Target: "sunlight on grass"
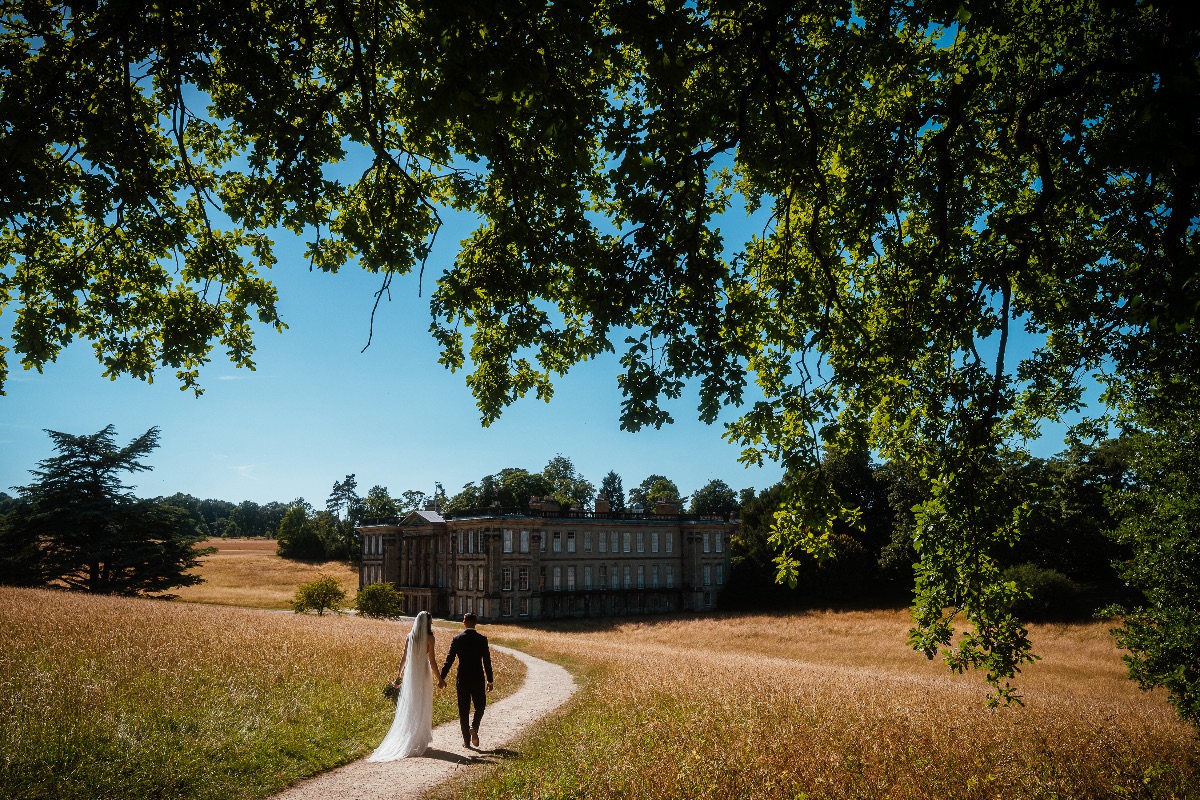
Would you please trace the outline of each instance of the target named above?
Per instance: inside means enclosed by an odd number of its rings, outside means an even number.
[[[180,601],[258,608],[288,609],[298,586],[324,575],[334,576],[347,594],[347,603],[351,603],[358,588],[358,571],[353,565],[343,562],[312,563],[281,558],[276,554],[277,541],[265,539],[209,539],[198,546],[215,547],[217,552],[203,558],[195,573],[204,578],[205,583],[173,590]]]
[[[307,615],[0,587],[0,797],[34,800],[65,798],[264,798],[303,778],[367,754],[381,741],[391,721],[393,706],[380,692],[394,673],[410,622],[387,622],[351,617]],[[525,680],[523,663],[496,652],[496,699],[514,692]],[[434,725],[458,718],[453,689],[435,694]],[[438,657],[443,658],[458,627],[436,627]]]
[[[442,787],[438,798],[1001,798],[1200,797],[1200,760],[1192,731],[1177,720],[1161,693],[1142,694],[1128,679],[1105,625],[1039,626],[1032,631],[1043,660],[1019,676],[1027,707],[988,711],[983,706],[986,689],[978,676],[954,676],[904,646],[909,620],[903,612],[846,612],[574,624],[490,630],[493,641],[520,640],[534,655],[580,665],[582,689],[549,723],[511,747],[521,754],[475,784]]]

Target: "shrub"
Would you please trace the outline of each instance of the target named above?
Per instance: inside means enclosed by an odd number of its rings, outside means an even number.
[[[1090,610],[1086,608],[1087,594],[1086,588],[1054,569],[1043,568],[1031,563],[1023,563],[1004,569],[1003,577],[1014,582],[1030,596],[1014,601],[1010,610],[1016,617],[1031,620],[1061,619],[1087,615]]]
[[[401,594],[390,581],[370,584],[361,588],[355,597],[354,606],[360,615],[375,618],[394,618],[400,616],[402,607]]]
[[[326,609],[340,613],[341,605],[346,601],[346,593],[335,578],[331,576],[324,575],[311,582],[305,583],[298,587],[295,597],[291,604],[295,613],[304,613],[315,610],[319,615],[323,615]]]

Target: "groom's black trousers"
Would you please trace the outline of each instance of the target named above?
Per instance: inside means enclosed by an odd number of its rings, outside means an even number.
[[[486,683],[456,683],[460,723],[464,741],[469,741],[471,731],[479,729],[480,723],[486,707]],[[472,702],[475,710],[473,719],[468,725]]]

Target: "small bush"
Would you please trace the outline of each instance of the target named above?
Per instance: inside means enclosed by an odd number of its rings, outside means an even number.
[[[1028,597],[1019,599],[1012,604],[1011,612],[1019,618],[1035,621],[1070,618],[1088,615],[1087,602],[1088,593],[1086,588],[1056,570],[1044,568],[1030,563],[1022,563],[1004,570],[1003,577],[1014,582],[1028,593]]]
[[[324,575],[313,581],[299,586],[294,599],[291,604],[295,613],[304,613],[315,610],[320,616],[327,610],[339,612],[346,599],[346,593],[335,578],[331,576]]]
[[[361,588],[355,597],[354,606],[360,615],[375,618],[392,618],[399,617],[402,612],[402,595],[390,581],[370,584]]]

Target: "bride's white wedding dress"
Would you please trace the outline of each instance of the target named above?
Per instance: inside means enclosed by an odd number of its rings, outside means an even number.
[[[427,656],[427,640],[428,612],[421,612],[407,638],[404,670],[393,723],[383,741],[367,760],[372,761],[387,761],[420,755],[428,748],[432,740],[432,704],[434,689],[434,679]]]

